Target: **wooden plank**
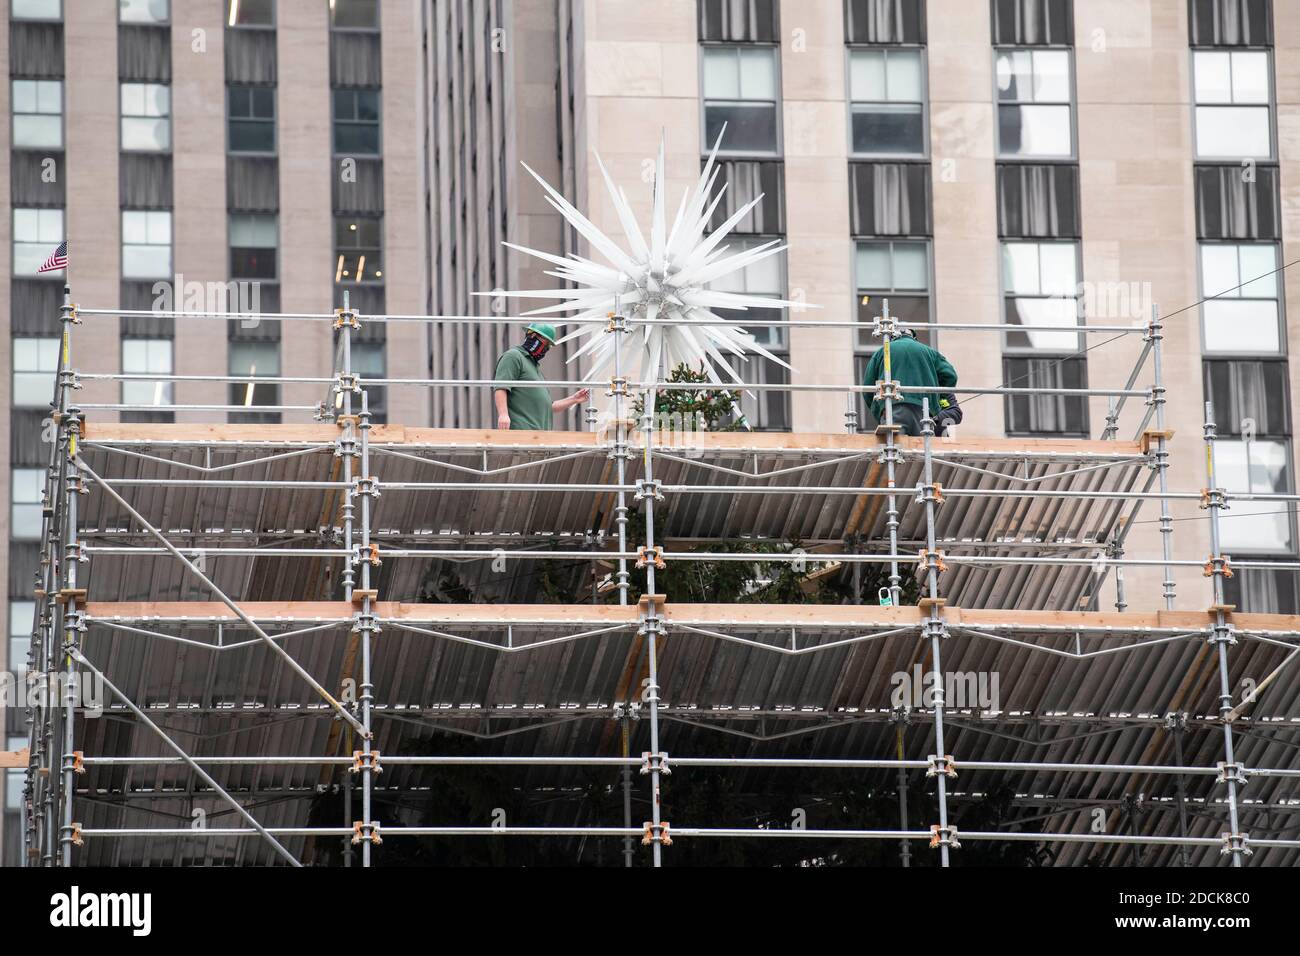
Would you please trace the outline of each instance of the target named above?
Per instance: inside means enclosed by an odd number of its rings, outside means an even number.
[[[21,748],[23,749],[12,751],[0,751],[0,769],[26,769],[29,764],[29,748]]]
[[[920,624],[924,617],[919,607],[881,607],[874,605],[667,604],[663,608],[669,623],[846,627]],[[412,623],[505,624],[509,623],[574,624],[611,624],[636,622],[638,609],[632,605],[420,604],[376,602],[375,613],[383,619]],[[964,609],[950,606],[945,608],[945,620],[951,625],[963,624],[976,628],[1030,630],[1036,628],[1109,629],[1119,632],[1156,628],[1202,631],[1210,625],[1205,611],[1097,612],[1050,610]],[[89,602],[87,612],[92,619],[222,621],[237,620],[235,613],[219,602]],[[246,602],[240,607],[257,621],[351,621],[355,608],[344,601],[332,602]],[[1241,630],[1300,631],[1300,615],[1233,614],[1234,625]]]
[[[85,441],[100,441],[295,444],[333,444],[339,431],[333,423],[316,424],[130,423],[88,422]],[[537,431],[481,429],[455,429],[377,425],[370,430],[371,445],[415,445],[449,448],[526,448],[549,449],[599,447],[596,432]],[[850,453],[875,452],[884,442],[872,434],[760,432],[703,432],[695,436],[703,450],[736,451],[825,451]],[[1096,440],[962,437],[961,441],[940,439],[934,443],[935,455],[1026,452],[1115,457],[1141,456],[1140,443]],[[921,452],[923,439],[904,436],[897,439],[898,446],[905,451]],[[679,443],[676,435],[664,434],[655,443],[671,449]],[[638,448],[643,440],[639,431],[630,438]]]

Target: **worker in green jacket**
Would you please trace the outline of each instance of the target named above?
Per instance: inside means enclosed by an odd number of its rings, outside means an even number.
[[[543,385],[497,386],[494,390],[494,401],[498,429],[551,430],[553,422],[553,414],[563,412],[586,400],[590,393],[586,387],[563,399],[552,401],[547,388]],[[545,383],[538,366],[540,361],[556,342],[556,331],[550,324],[534,323],[527,327],[524,342],[504,352],[496,364],[494,381],[530,382]]]
[[[903,335],[890,344],[890,378],[906,387],[955,387],[958,380],[954,367],[940,352],[918,341],[912,329],[905,329]],[[924,399],[928,399],[931,417],[935,419],[935,434],[945,435],[947,425],[961,422],[962,412],[952,393],[931,393],[905,392],[893,402],[893,420],[905,435],[920,436]],[[885,371],[885,348],[881,347],[872,355],[864,376],[863,385],[873,387],[887,378]],[[881,398],[871,401],[871,410],[878,422],[884,423],[885,403]]]

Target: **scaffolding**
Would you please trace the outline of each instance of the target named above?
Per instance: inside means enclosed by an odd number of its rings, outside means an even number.
[[[872,328],[885,352],[885,378],[873,385],[744,385],[840,393],[848,398],[842,434],[670,430],[655,414],[659,394],[700,384],[630,379],[618,365],[606,391],[612,413],[582,432],[501,432],[424,428],[372,422],[370,387],[493,389],[499,382],[363,378],[352,366],[352,340],[363,322],[529,322],[525,317],[361,315],[347,305],[332,314],[262,314],[257,319],[328,327],[337,341],[333,376],[264,378],[95,372],[74,365],[75,326],[122,310],[78,308],[65,290],[29,672],[48,692],[27,695],[28,752],[8,756],[25,767],[24,838],[27,865],[215,862],[309,864],[334,840],[345,865],[381,863],[389,839],[489,837],[616,841],[622,866],[670,863],[674,840],[896,841],[901,865],[912,865],[919,840],[947,867],[967,842],[1028,842],[1047,847],[1058,865],[1119,859],[1188,865],[1296,863],[1297,687],[1284,670],[1300,653],[1300,617],[1236,613],[1224,588],[1235,569],[1299,565],[1232,560],[1219,549],[1221,512],[1236,500],[1293,506],[1300,496],[1221,490],[1214,479],[1214,409],[1205,406],[1206,488],[1171,491],[1159,314],[1136,326],[1070,326],[1082,335],[1139,335],[1143,346],[1123,389],[911,388],[891,379],[890,346],[905,330],[884,305]],[[758,792],[767,773],[817,770],[896,789],[898,827],[816,828],[765,821],[746,828],[664,816],[672,782],[709,767]],[[427,789],[445,767],[490,767],[520,775],[524,792],[565,793],[582,774],[600,774],[621,804],[621,824],[584,825],[562,799],[538,805],[533,820],[452,820],[435,826],[377,819],[375,800]],[[1100,440],[939,437],[927,398],[921,437],[902,436],[893,405],[911,391],[963,395],[1049,394],[1105,398],[1110,404]],[[321,386],[320,404],[256,407],[312,417],[307,424],[113,423],[98,413],[159,408],[76,401],[83,384],[132,380]],[[671,564],[774,563],[853,576],[856,604],[679,604],[656,585]],[[538,602],[536,569],[554,560],[610,570],[585,604]],[[958,829],[959,809],[1004,784],[1021,814],[1003,829]],[[1212,542],[1208,558],[1175,558],[1172,505],[1199,505]],[[952,700],[951,674],[996,674],[1015,705]],[[1145,503],[1159,507],[1160,557],[1128,557],[1125,540]],[[1130,612],[1125,572],[1145,567],[1161,575],[1163,611]],[[429,599],[421,587],[447,567],[472,575],[473,603]],[[1175,569],[1200,568],[1209,580],[1205,610],[1175,610]],[[403,744],[432,729],[471,740],[479,753],[409,754]],[[310,824],[306,804],[321,792],[338,792],[345,807],[337,825]],[[884,401],[883,423],[863,434],[856,411],[862,394]],[[917,827],[908,794],[930,788],[937,814]],[[898,674],[932,684],[918,701],[894,702]],[[98,720],[84,713],[87,683],[111,696]],[[1144,403],[1132,439],[1118,438],[1128,401]],[[933,323],[928,329],[1003,332],[1020,326]],[[859,580],[875,566],[888,583],[864,600]],[[177,321],[229,321],[226,312],[174,311]],[[1233,697],[1246,662],[1258,679],[1246,700]],[[606,333],[626,336],[642,322],[612,314]],[[247,407],[195,404],[162,409],[238,414]],[[860,323],[804,322],[857,334]],[[918,582],[917,604],[904,603],[909,575]]]

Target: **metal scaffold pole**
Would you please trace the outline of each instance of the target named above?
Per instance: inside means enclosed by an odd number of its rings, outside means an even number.
[[[1169,506],[1168,481],[1168,444],[1169,433],[1166,428],[1166,390],[1164,385],[1162,355],[1163,328],[1158,305],[1153,304],[1147,335],[1152,350],[1154,382],[1151,393],[1156,426],[1154,464],[1157,473],[1160,496],[1160,530],[1164,563],[1163,595],[1166,609],[1173,610],[1175,601],[1175,586],[1173,575],[1172,519]]]
[[[947,778],[957,776],[951,758],[945,751],[944,730],[945,686],[941,662],[941,642],[949,636],[943,617],[944,602],[939,598],[938,575],[943,566],[941,553],[936,546],[935,512],[942,499],[939,488],[934,481],[932,443],[935,422],[931,415],[928,396],[922,399],[922,427],[924,462],[924,483],[921,490],[925,507],[927,546],[925,557],[928,596],[920,605],[929,612],[921,633],[929,639],[934,679],[934,733],[936,752],[931,758],[927,775],[936,777],[939,815],[939,825],[932,827],[933,836],[931,845],[939,847],[942,867],[950,866],[949,849],[960,847],[955,829],[948,825]]]
[[[62,396],[58,426],[63,456],[63,526],[62,580],[57,600],[60,610],[64,674],[62,723],[61,799],[60,862],[63,867],[72,866],[72,848],[77,838],[73,821],[73,801],[76,775],[80,770],[78,753],[75,748],[75,718],[78,699],[77,671],[75,657],[80,648],[81,635],[85,628],[84,616],[85,590],[78,590],[78,569],[81,557],[77,535],[77,499],[82,487],[78,471],[77,446],[81,425],[80,410],[70,402],[66,389],[71,386],[69,381]],[[70,368],[70,330],[76,319],[76,310],[66,286],[61,316],[64,333],[64,362]]]
[[[1251,852],[1247,845],[1247,835],[1241,832],[1238,814],[1238,787],[1246,784],[1245,768],[1235,762],[1233,730],[1229,716],[1233,710],[1227,648],[1237,642],[1227,616],[1234,609],[1227,605],[1225,582],[1232,572],[1221,548],[1220,513],[1225,504],[1225,492],[1217,486],[1214,448],[1217,432],[1213,404],[1206,401],[1204,431],[1206,476],[1205,505],[1209,511],[1210,553],[1206,568],[1212,582],[1213,603],[1210,612],[1214,618],[1210,642],[1216,652],[1219,683],[1219,714],[1222,721],[1225,761],[1220,768],[1219,781],[1227,785],[1230,830],[1224,836],[1224,852],[1230,853],[1233,867],[1243,867],[1243,857]]]
[[[667,772],[667,755],[660,751],[660,731],[658,667],[658,638],[663,629],[662,600],[656,592],[656,568],[663,568],[662,551],[655,543],[654,504],[661,497],[653,473],[653,453],[657,391],[652,384],[644,393],[642,428],[644,445],[643,476],[637,483],[636,498],[644,503],[646,542],[639,561],[646,570],[646,591],[640,628],[646,642],[648,669],[648,682],[644,697],[649,706],[650,751],[646,755],[642,772],[649,773],[651,794],[651,820],[646,824],[644,842],[651,843],[653,867],[662,866],[662,847],[670,843],[668,824],[662,821],[661,794],[662,786],[661,775]]]
[[[901,458],[895,437],[900,429],[894,420],[894,400],[899,397],[898,383],[893,380],[891,356],[891,342],[900,335],[895,322],[889,311],[889,300],[884,298],[881,316],[879,320],[883,354],[883,380],[876,383],[877,395],[883,397],[885,417],[883,423],[876,431],[877,436],[884,435],[885,443],[882,459],[886,467],[888,495],[886,511],[890,545],[890,573],[889,580],[890,604],[896,607],[901,605],[901,579],[899,571],[898,550],[899,515],[896,496],[893,492],[896,488],[896,468]]]

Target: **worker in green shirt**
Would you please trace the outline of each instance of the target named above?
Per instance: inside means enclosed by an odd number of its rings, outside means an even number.
[[[890,378],[906,387],[955,387],[958,380],[954,367],[940,352],[918,341],[912,329],[905,329],[904,334],[890,344]],[[943,436],[948,425],[960,423],[963,414],[952,393],[929,393],[905,392],[893,402],[893,420],[907,436],[920,436],[924,399],[928,398],[931,417],[935,418],[935,434]],[[885,367],[885,347],[872,354],[864,376],[863,385],[874,387],[878,381],[886,380]],[[884,423],[885,403],[881,398],[871,401],[871,410],[878,422]]]
[[[586,387],[563,399],[552,401],[546,386],[542,385],[498,386],[493,390],[498,429],[547,430],[552,428],[553,414],[563,412],[586,400],[590,393]],[[524,342],[506,351],[498,360],[494,376],[495,381],[533,382],[545,383],[538,366],[540,361],[556,342],[556,330],[549,324],[534,323],[527,327]]]

